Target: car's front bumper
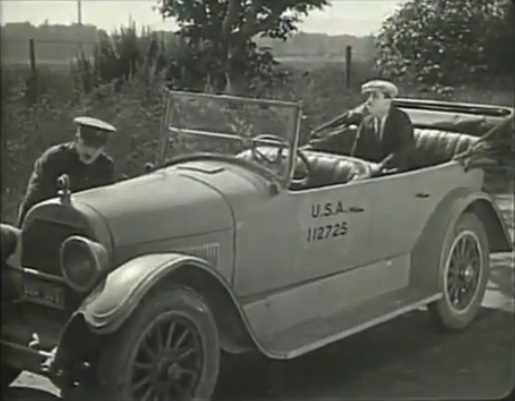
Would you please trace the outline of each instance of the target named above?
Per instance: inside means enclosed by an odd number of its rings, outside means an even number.
[[[48,376],[52,376],[50,370],[46,368],[50,359],[54,355],[53,351],[57,346],[62,325],[45,318],[37,316],[36,311],[29,311],[24,304],[20,302],[19,304],[14,304],[2,307],[2,323],[0,340],[1,354],[1,363],[18,369]]]

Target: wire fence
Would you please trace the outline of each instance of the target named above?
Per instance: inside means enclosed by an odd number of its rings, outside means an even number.
[[[1,45],[1,56],[3,65],[22,65],[31,66],[44,65],[67,66],[76,59],[82,50],[86,56],[92,55],[97,42],[92,41],[64,40],[26,39],[6,39],[2,38]]]
[[[77,64],[79,57],[91,58],[94,54],[98,42],[92,40],[88,41],[77,39],[52,40],[44,39],[23,39],[7,38],[3,37],[1,41],[1,54],[2,66],[13,67],[15,71],[19,70],[24,72],[28,96],[34,100],[38,97],[40,83],[45,80],[44,75],[40,69],[42,67],[46,69],[57,70],[65,70]],[[353,73],[352,69],[353,63],[353,50],[351,46],[346,47],[345,61],[342,60],[342,72],[345,78],[345,82],[347,89],[352,86]]]

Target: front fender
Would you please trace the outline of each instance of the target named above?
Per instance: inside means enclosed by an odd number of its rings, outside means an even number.
[[[410,285],[420,288],[424,288],[433,291],[439,291],[439,273],[438,266],[440,266],[441,250],[449,231],[461,215],[468,212],[475,213],[484,224],[490,244],[490,252],[509,252],[514,249],[507,229],[501,214],[495,203],[489,195],[483,192],[474,191],[466,188],[458,188],[447,195],[436,207],[411,253],[411,264]]]
[[[112,332],[118,329],[121,325],[135,309],[149,290],[168,274],[186,264],[191,265],[209,272],[213,275],[217,274],[209,266],[207,262],[199,258],[177,253],[167,253],[163,254],[151,254],[138,257],[127,262],[110,273],[104,281],[91,292],[76,313],[83,316],[86,323],[96,332]],[[223,280],[217,276],[218,281]]]

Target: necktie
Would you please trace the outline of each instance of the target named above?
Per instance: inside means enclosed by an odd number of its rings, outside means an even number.
[[[380,140],[382,139],[381,130],[381,119],[378,117],[376,117],[374,121],[374,127],[377,138]]]

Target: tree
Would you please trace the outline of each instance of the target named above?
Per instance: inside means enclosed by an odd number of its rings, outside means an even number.
[[[297,30],[297,25],[311,10],[320,9],[329,4],[329,0],[159,0],[158,10],[164,18],[175,18],[180,28],[178,33],[187,41],[192,59],[201,65],[204,72],[215,91],[222,91],[228,82],[233,85],[260,75],[267,75],[273,70],[274,60],[269,50],[257,47],[253,40],[257,35],[285,40],[289,35]]]
[[[492,76],[491,72],[500,72],[499,63],[504,66],[504,72],[514,71],[513,37],[513,30],[511,22],[511,2],[507,0],[411,0],[400,7],[395,14],[384,22],[378,40],[378,51],[377,66],[383,75],[428,84],[454,85]],[[499,62],[499,54],[503,56]]]

